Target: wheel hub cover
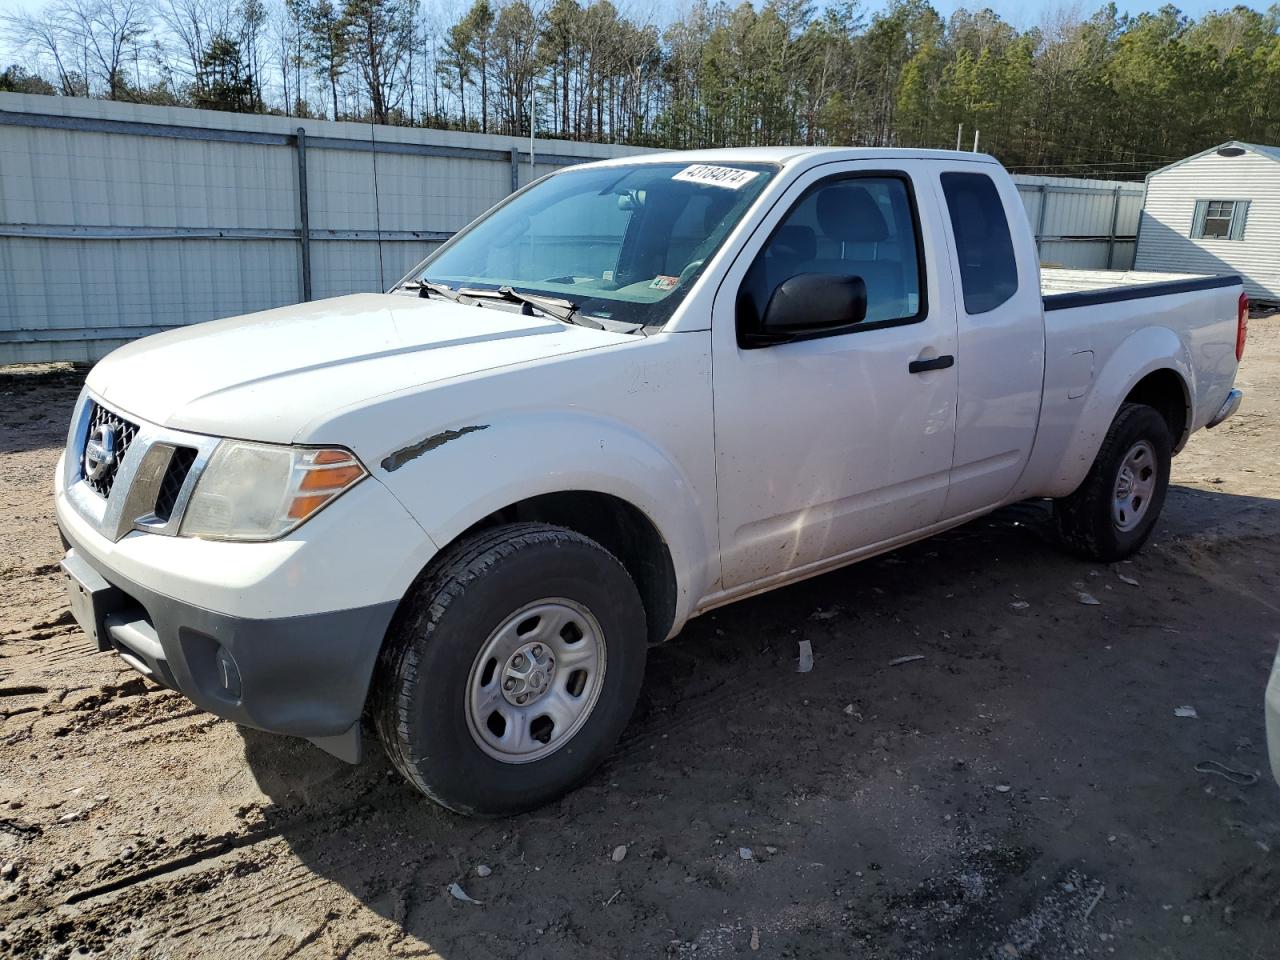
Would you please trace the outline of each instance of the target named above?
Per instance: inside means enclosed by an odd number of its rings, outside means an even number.
[[[512,705],[527,706],[535,702],[549,690],[555,674],[554,660],[549,649],[537,642],[523,644],[507,661],[503,674],[503,696]]]

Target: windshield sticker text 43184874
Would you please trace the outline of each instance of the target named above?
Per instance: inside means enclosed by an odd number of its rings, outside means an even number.
[[[757,176],[759,172],[728,167],[706,164],[694,164],[673,175],[672,180],[722,187],[735,190],[741,188]]]

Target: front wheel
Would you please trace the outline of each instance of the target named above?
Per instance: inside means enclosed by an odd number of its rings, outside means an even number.
[[[630,716],[640,690],[647,648],[645,614],[636,587],[619,561],[597,543],[568,529],[524,522],[490,529],[447,550],[415,587],[394,624],[378,667],[372,712],[377,731],[394,765],[427,796],[455,812],[485,816],[507,815],[531,809],[558,798],[590,774],[614,744]]]
[[[1073,494],[1055,502],[1055,517],[1061,541],[1074,552],[1090,559],[1112,562],[1126,558],[1141,548],[1153,531],[1165,499],[1170,473],[1172,438],[1166,421],[1156,410],[1143,404],[1125,403],[1116,416],[1083,483]]]

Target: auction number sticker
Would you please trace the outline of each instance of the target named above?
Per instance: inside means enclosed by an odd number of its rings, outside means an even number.
[[[707,164],[694,164],[674,175],[672,179],[676,181],[688,182],[722,187],[736,190],[744,186],[757,176],[759,172]]]

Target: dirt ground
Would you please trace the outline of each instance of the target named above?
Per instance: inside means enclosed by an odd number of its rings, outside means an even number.
[[[247,731],[198,711],[89,647],[64,603],[50,479],[80,378],[70,369],[9,370],[0,381],[0,956],[579,958],[583,957],[1006,958],[1011,957],[1280,958],[1280,790],[1267,774],[1261,696],[1280,632],[1280,316],[1256,321],[1239,381],[1248,394],[1240,415],[1215,431],[1198,434],[1174,466],[1174,483],[1156,538],[1135,561],[1109,568],[1067,558],[1053,546],[1042,507],[1022,505],[929,542],[707,615],[652,655],[641,706],[621,745],[598,776],[559,804],[509,821],[468,821],[434,808],[403,783],[380,757],[350,768],[307,744]],[[1196,770],[1206,760],[1259,775],[1249,786]],[[813,643],[814,671],[795,673],[798,640]],[[479,904],[451,897],[456,882]]]

